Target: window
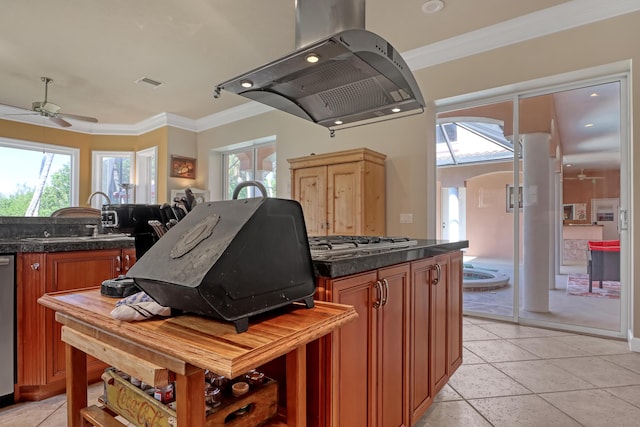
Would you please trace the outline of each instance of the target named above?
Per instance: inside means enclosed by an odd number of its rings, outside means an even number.
[[[157,157],[157,147],[154,147],[136,152],[136,181],[137,185],[135,191],[135,203],[153,204],[157,203],[157,190],[156,186],[157,178],[157,165],[156,161]]]
[[[92,168],[93,172],[93,191],[99,191],[105,193],[109,199],[108,201],[103,198],[98,197],[94,197],[92,201],[92,207],[99,208],[106,203],[121,204],[134,203],[134,189],[132,183],[132,178],[134,159],[134,152],[118,152],[94,151]]]
[[[0,138],[0,216],[49,216],[55,211],[61,208],[73,206],[78,204],[78,179],[79,149],[4,138]]]
[[[223,172],[224,178],[223,195],[223,199],[227,200],[232,199],[233,193],[237,185],[243,182],[253,180],[261,182],[266,188],[268,197],[276,197],[276,147],[275,143],[268,143],[266,144],[254,145],[244,148],[223,152]],[[257,197],[261,196],[260,191],[253,187],[246,187],[240,191],[238,198]]]

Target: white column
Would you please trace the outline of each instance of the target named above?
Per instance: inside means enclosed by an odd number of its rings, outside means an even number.
[[[550,136],[544,133],[527,134],[522,137],[523,145],[523,197],[524,211],[523,216],[524,250],[524,272],[523,276],[524,298],[524,310],[534,312],[549,312],[549,291],[550,261],[549,252],[552,244],[549,230],[551,226],[550,186],[549,158]]]

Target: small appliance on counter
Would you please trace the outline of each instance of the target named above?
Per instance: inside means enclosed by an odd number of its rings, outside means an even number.
[[[302,300],[308,308],[314,306],[315,278],[302,209],[297,201],[263,197],[246,199],[236,199],[240,190],[249,185],[257,186],[266,195],[263,184],[250,181],[237,186],[233,200],[200,203],[183,219],[167,231],[133,266],[127,274],[141,288],[159,304],[171,308],[234,322],[237,332],[247,331],[250,316],[269,311]]]
[[[164,224],[168,222],[170,218],[167,217],[166,211],[162,209],[161,205],[151,204],[108,204],[102,206],[101,221],[103,229],[111,229],[131,236],[135,238],[136,258],[141,257],[158,239],[157,235],[149,222],[155,220],[160,221]]]
[[[123,275],[121,275],[115,278],[106,280],[101,283],[101,294],[105,296],[116,298],[125,298],[135,293],[140,292],[140,290],[135,284],[132,278],[129,278]]]

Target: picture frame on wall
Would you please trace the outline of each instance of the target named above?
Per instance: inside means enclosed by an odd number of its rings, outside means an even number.
[[[191,179],[195,179],[196,175],[196,160],[197,159],[193,158],[171,155],[170,162],[170,177],[174,177]]]

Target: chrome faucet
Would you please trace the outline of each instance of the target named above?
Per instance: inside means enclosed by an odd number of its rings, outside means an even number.
[[[98,191],[91,193],[87,201],[87,203],[91,206],[92,198],[97,195],[101,195],[105,197],[107,202],[106,204],[111,204],[111,200],[110,199],[106,193],[99,191]]]

